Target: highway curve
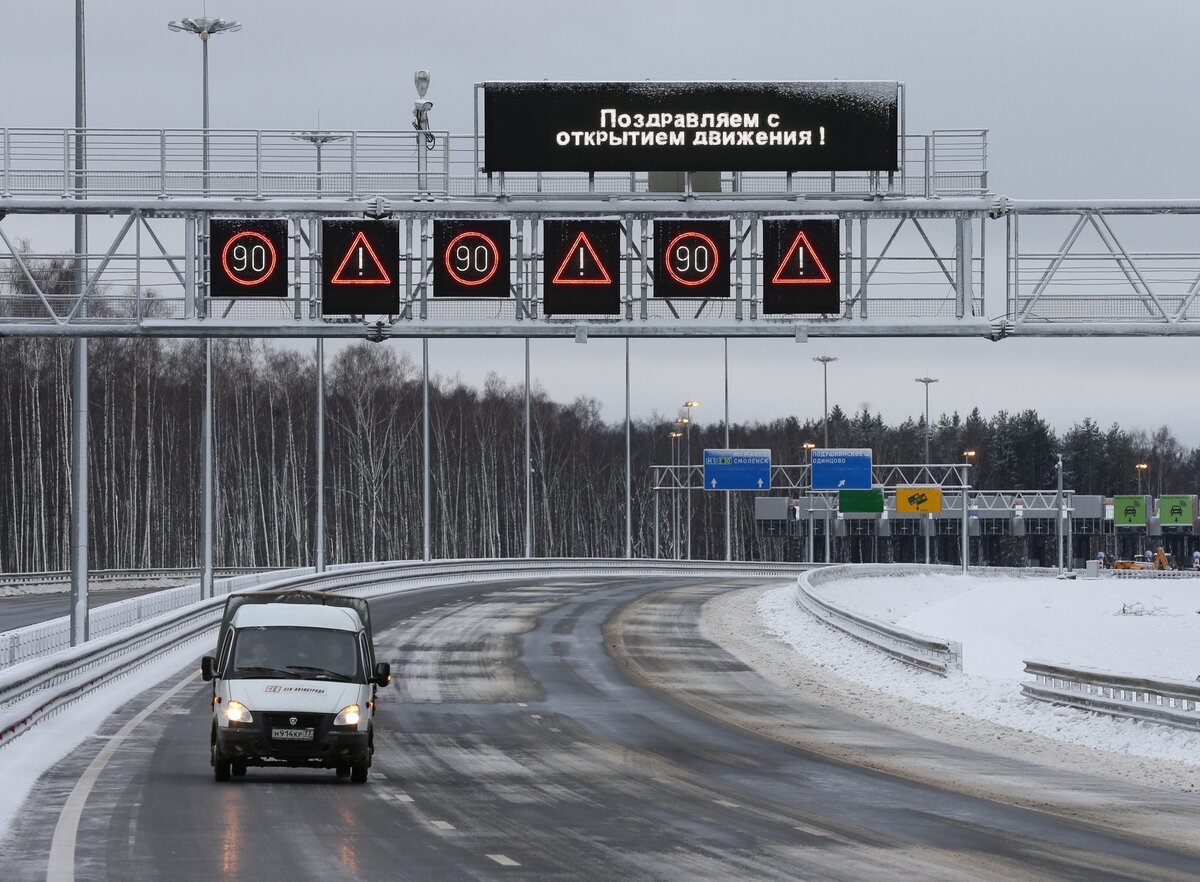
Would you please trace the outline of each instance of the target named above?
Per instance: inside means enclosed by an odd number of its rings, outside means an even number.
[[[749,583],[708,579],[629,578],[490,583],[422,590],[372,602],[380,658],[393,662],[394,687],[380,692],[375,764],[364,787],[322,771],[255,769],[227,784],[214,783],[208,762],[209,692],[191,670],[179,672],[137,705],[114,714],[82,751],[47,772],[2,850],[4,880],[69,879],[103,880],[510,879],[1176,879],[1200,877],[1200,850],[1106,818],[1102,778],[1086,781],[1099,792],[1091,818],[1060,810],[1044,795],[1040,811],[973,795],[953,779],[938,786],[805,751],[804,728],[846,724],[841,712],[785,692],[700,635],[698,610],[705,600]],[[1155,808],[1173,821],[1200,818],[1200,798],[1174,793]],[[1039,768],[1005,765],[1006,785],[1023,776],[1031,793],[1040,790]],[[755,732],[754,717],[793,721],[787,738]],[[936,753],[936,743],[897,739],[900,748]],[[960,747],[947,770],[972,760]],[[153,701],[162,702],[138,724],[130,722]],[[874,729],[861,742],[887,741]],[[106,737],[129,728],[119,743]]]

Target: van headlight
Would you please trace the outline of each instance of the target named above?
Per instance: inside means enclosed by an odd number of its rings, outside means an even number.
[[[351,704],[340,711],[336,716],[333,722],[333,726],[357,726],[361,719],[361,710],[359,705],[355,704]]]
[[[253,717],[250,711],[241,703],[235,700],[230,700],[225,707],[225,714],[229,722],[245,724],[253,722]]]

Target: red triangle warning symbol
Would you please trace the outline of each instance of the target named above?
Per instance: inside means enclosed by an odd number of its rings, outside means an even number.
[[[380,261],[364,232],[360,229],[331,279],[331,283],[337,285],[392,285],[391,277]]]
[[[805,232],[801,230],[791,244],[772,279],[772,284],[822,284],[832,282],[831,278],[820,258],[806,236]]]
[[[561,285],[608,285],[612,283],[612,279],[584,230],[580,232],[567,252],[552,280],[552,284]]]

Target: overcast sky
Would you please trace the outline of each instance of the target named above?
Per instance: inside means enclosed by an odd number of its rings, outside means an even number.
[[[374,129],[409,128],[414,68],[431,70],[432,127],[465,133],[472,125],[472,83],[490,79],[730,80],[882,79],[906,83],[908,132],[945,128],[988,128],[992,190],[1018,198],[1196,197],[1200,120],[1194,105],[1200,71],[1194,57],[1200,5],[1183,2],[910,2],[667,2],[608,0],[599,3],[438,0],[424,3],[357,0],[212,0],[206,12],[243,22],[242,32],[214,37],[210,48],[213,127],[287,129],[322,127]],[[840,359],[829,370],[829,399],[851,410],[866,404],[894,423],[923,409],[922,374],[941,378],[931,393],[933,412],[1036,408],[1060,431],[1084,417],[1149,429],[1168,423],[1187,445],[1200,445],[1200,409],[1194,405],[1200,340],[820,341],[804,345],[788,341],[735,341],[730,344],[731,419],[738,421],[821,414],[821,369],[810,358],[826,353]],[[203,1],[95,0],[88,5],[88,125],[95,127],[199,127],[200,118],[200,47],[197,38],[167,31],[167,19],[203,14]],[[4,0],[5,50],[0,56],[0,124],[15,127],[72,125],[74,3],[69,0]],[[698,420],[718,418],[723,392],[721,341],[632,341],[635,416],[670,412],[687,397],[702,401]],[[554,398],[597,397],[610,420],[623,416],[623,343],[534,342],[534,374]],[[476,382],[492,369],[516,381],[524,371],[519,342],[444,341],[431,344],[435,370]],[[1002,224],[989,240],[988,317],[1003,313]],[[1172,238],[1196,231],[1178,220]]]

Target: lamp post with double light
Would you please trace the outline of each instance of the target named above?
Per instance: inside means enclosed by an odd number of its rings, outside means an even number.
[[[1149,470],[1149,464],[1142,462],[1144,463],[1137,463],[1135,466],[1138,484],[1137,485],[1138,489],[1137,491],[1139,496],[1142,495],[1143,489],[1142,479],[1143,473]]]
[[[679,559],[679,518],[678,495],[677,491],[678,479],[677,467],[679,458],[678,453],[679,439],[683,437],[683,432],[675,431],[668,433],[671,440],[672,466],[672,539],[673,559]]]

